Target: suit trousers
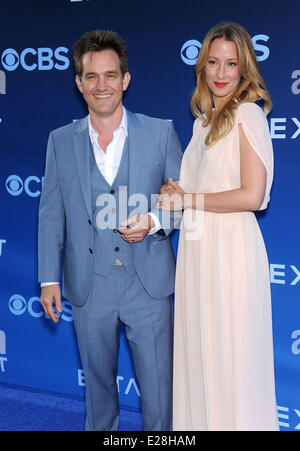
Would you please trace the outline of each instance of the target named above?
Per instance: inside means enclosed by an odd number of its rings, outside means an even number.
[[[119,408],[117,384],[117,372],[120,329],[123,322],[125,326],[126,336],[130,346],[137,380],[139,386],[144,425],[144,430],[172,430],[172,362],[173,334],[172,297],[157,299],[152,298],[144,288],[135,271],[127,272],[124,266],[114,266],[108,277],[103,277],[94,273],[90,294],[86,303],[80,307],[72,305],[78,344],[86,382],[86,407],[87,413],[86,430],[118,430],[119,422]]]

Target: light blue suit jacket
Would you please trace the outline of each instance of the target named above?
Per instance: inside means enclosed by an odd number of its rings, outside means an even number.
[[[88,297],[92,279],[93,265],[93,250],[94,229],[91,223],[92,212],[89,156],[90,142],[87,117],[51,132],[48,143],[44,184],[40,202],[39,219],[38,256],[39,261],[38,276],[40,282],[60,281],[63,268],[63,296],[76,305],[83,305]],[[127,111],[128,125],[129,178],[128,197],[135,193],[141,193],[147,196],[149,207],[147,211],[151,211],[151,194],[159,193],[161,186],[168,181],[169,176],[178,181],[182,154],[180,143],[171,122],[152,118]],[[175,261],[169,234],[174,226],[171,220],[171,227],[165,230],[165,236],[160,235],[146,236],[142,242],[132,244],[132,253],[135,269],[144,287],[152,297],[159,299],[174,293]]]

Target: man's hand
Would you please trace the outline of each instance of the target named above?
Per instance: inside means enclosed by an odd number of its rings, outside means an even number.
[[[126,241],[130,243],[137,242],[141,242],[149,232],[154,225],[154,221],[149,214],[138,214],[138,215],[131,217],[124,221],[121,225],[117,230],[121,233],[122,238]]]
[[[53,284],[51,285],[47,285],[42,287],[40,300],[46,314],[56,323],[59,321],[59,316],[55,312],[53,308],[53,302],[55,302],[56,309],[58,312],[62,312],[61,293],[59,284]]]

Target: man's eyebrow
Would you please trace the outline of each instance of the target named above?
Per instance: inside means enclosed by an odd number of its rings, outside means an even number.
[[[83,75],[86,76],[91,75],[96,73],[91,71],[89,72],[87,72]]]
[[[104,72],[106,74],[116,74],[119,72],[116,70],[109,70]],[[90,71],[88,72],[87,73],[86,71],[85,76],[96,74],[96,72]]]

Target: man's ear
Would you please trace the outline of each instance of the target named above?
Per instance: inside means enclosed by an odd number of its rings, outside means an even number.
[[[131,78],[131,76],[129,72],[126,72],[123,77],[123,91],[126,91],[129,85]]]
[[[76,75],[75,81],[78,88],[81,93],[83,93],[83,91],[81,79],[79,76],[80,75]]]

